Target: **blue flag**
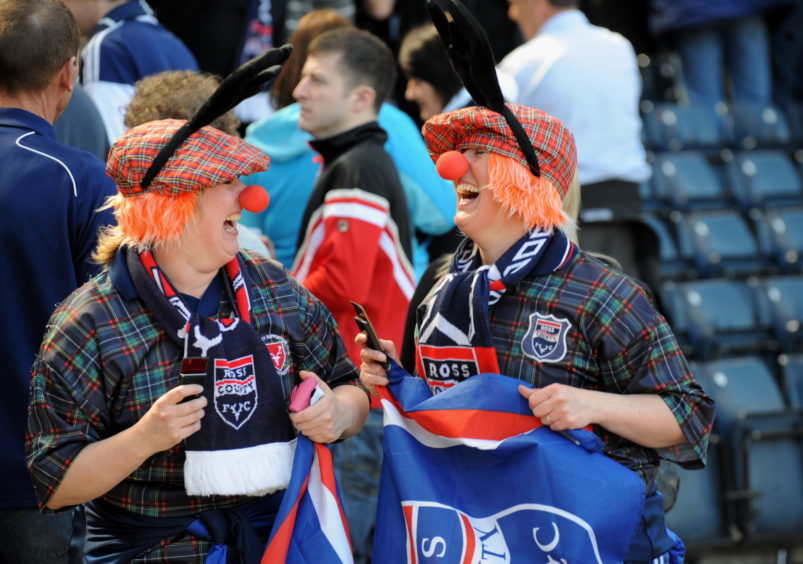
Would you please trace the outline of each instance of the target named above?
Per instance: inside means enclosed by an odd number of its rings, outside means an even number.
[[[298,434],[291,478],[278,512],[266,549],[261,560],[262,564],[286,563],[292,564],[349,563],[353,561],[347,525],[337,489],[330,451],[327,445],[313,442],[304,435]]]
[[[580,429],[559,435],[540,423],[517,390],[520,381],[496,374],[478,374],[434,396],[424,380],[412,377],[394,363],[389,371],[390,385],[379,390],[385,414],[384,453],[373,552],[373,561],[392,564],[436,562],[440,564],[511,562],[604,563],[623,561],[641,516],[645,495],[643,480],[635,473],[602,454],[602,443],[592,432]]]

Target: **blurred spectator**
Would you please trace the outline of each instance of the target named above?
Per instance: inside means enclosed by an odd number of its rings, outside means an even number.
[[[449,61],[440,38],[434,25],[428,24],[413,29],[404,37],[399,52],[399,64],[407,80],[404,98],[417,104],[422,122],[436,114],[449,111],[473,104],[470,96],[460,82]],[[512,102],[517,97],[518,87],[514,78],[497,70],[497,78],[504,97]]]
[[[58,303],[100,269],[91,260],[99,228],[114,221],[110,211],[96,212],[117,189],[105,172],[103,163],[92,155],[57,142],[52,125],[68,104],[78,75],[78,30],[73,16],[59,0],[0,0],[0,194],[0,207],[4,213],[0,229],[0,305],[4,352],[3,392],[0,407],[0,476],[0,562],[51,563],[66,562],[72,525],[71,511],[50,515],[40,514],[24,454],[24,446],[31,368],[49,317]]]
[[[288,34],[294,33],[303,17],[314,10],[323,9],[332,10],[350,21],[354,21],[356,10],[355,0],[288,0],[287,5],[286,29]]]
[[[638,185],[649,178],[650,170],[641,140],[641,122],[639,114],[641,83],[634,50],[625,38],[604,28],[591,25],[585,15],[577,9],[577,0],[511,0],[509,14],[518,24],[527,42],[509,54],[499,65],[502,70],[516,77],[519,88],[517,103],[540,109],[562,120],[574,134],[578,148],[578,169],[583,205],[580,212],[580,243],[584,249],[613,256],[629,274],[640,274],[631,220],[639,213]]]
[[[145,0],[101,0],[101,18],[93,36],[82,52],[83,62],[81,80],[86,91],[96,104],[104,121],[110,144],[124,131],[123,121],[124,110],[133,95],[135,82],[148,75],[167,70],[197,70],[198,66],[192,54],[182,42],[160,24]]]
[[[762,105],[770,103],[772,86],[769,37],[762,14],[770,9],[790,2],[790,0],[710,0],[701,3],[695,0],[652,0],[651,27],[657,36],[665,36],[672,46],[680,54],[684,83],[691,102],[708,108],[725,99]],[[723,73],[727,78],[729,89],[724,87]]]
[[[458,93],[465,94],[461,82],[452,68],[434,24],[428,24],[413,29],[404,38],[401,44],[398,57],[400,65],[407,79],[405,97],[409,101],[415,102],[418,106],[422,122],[439,113],[461,107],[471,100],[465,100],[464,96],[457,97]]]
[[[75,83],[73,94],[67,106],[61,116],[55,121],[53,125],[57,140],[72,147],[90,152],[105,162],[110,147],[104,124],[99,112],[94,102],[86,93],[79,83]]]
[[[248,126],[246,139],[271,157],[271,169],[243,180],[247,183],[255,183],[265,187],[271,195],[271,206],[261,214],[243,213],[242,222],[258,231],[272,242],[278,260],[289,268],[292,264],[298,247],[302,216],[320,168],[315,153],[308,145],[312,135],[299,129],[300,108],[296,102],[290,104],[293,90],[298,83],[310,41],[326,30],[353,26],[352,22],[330,10],[316,10],[306,15],[291,39],[294,50],[271,91],[278,110],[272,115]],[[407,114],[384,102],[379,113],[379,125],[389,134],[385,149],[391,156],[400,175],[413,225],[413,261],[417,274],[422,273],[430,259],[430,249],[438,243],[438,238],[453,228],[452,216],[457,202],[450,185],[438,176],[425,148],[419,130]]]
[[[177,2],[173,0],[149,0],[163,24],[184,42],[197,59],[201,70],[222,77],[227,76],[243,63],[275,46],[283,45],[288,34],[285,27],[290,0],[194,0],[190,2]],[[247,124],[271,114],[267,92],[261,92],[241,102],[235,110],[239,119]]]
[[[189,120],[211,96],[219,86],[220,80],[213,76],[200,74],[194,71],[167,71],[149,76],[137,82],[133,98],[126,111],[124,122],[127,129],[146,122],[171,118]],[[256,233],[247,227],[238,224],[238,241],[241,248],[252,250],[268,256],[272,254]],[[237,136],[240,123],[232,109],[213,120],[210,125],[227,134]]]

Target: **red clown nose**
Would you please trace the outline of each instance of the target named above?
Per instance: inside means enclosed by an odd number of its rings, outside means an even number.
[[[239,198],[239,202],[242,208],[253,213],[259,213],[265,210],[268,206],[270,199],[269,195],[263,187],[256,185],[250,185],[243,190]]]
[[[465,175],[469,168],[469,163],[465,156],[460,151],[451,150],[440,155],[436,162],[436,169],[439,175],[446,180],[455,181]]]

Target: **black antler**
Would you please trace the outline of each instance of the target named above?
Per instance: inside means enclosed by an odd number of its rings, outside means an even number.
[[[158,153],[142,180],[141,185],[143,191],[147,188],[165,164],[183,142],[196,131],[207,125],[219,116],[233,108],[240,102],[268,87],[281,71],[282,65],[292,53],[292,45],[286,44],[278,48],[274,48],[243,64],[222,81],[218,88],[190,119],[179,129],[174,134]]]
[[[505,103],[498,81],[492,48],[483,29],[471,13],[458,0],[428,0],[428,10],[455,71],[464,86],[475,102],[503,116],[511,129],[535,177],[541,176],[537,157],[530,141],[522,125]]]

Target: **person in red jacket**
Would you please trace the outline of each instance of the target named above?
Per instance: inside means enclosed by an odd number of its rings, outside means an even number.
[[[362,304],[379,332],[401,341],[407,308],[415,287],[411,258],[412,234],[407,203],[398,173],[391,158],[383,147],[388,135],[376,122],[379,108],[392,89],[395,79],[395,62],[389,49],[370,33],[353,29],[338,29],[323,33],[311,43],[300,81],[293,92],[300,105],[299,127],[313,136],[312,147],[322,155],[324,165],[304,213],[298,253],[293,268],[293,275],[332,311],[352,361],[360,363],[360,348],[353,342],[358,332],[350,300]],[[333,452],[356,561],[364,561],[370,553],[370,533],[375,516],[381,455],[382,429],[381,410],[373,409],[363,430],[350,441],[337,445]]]

